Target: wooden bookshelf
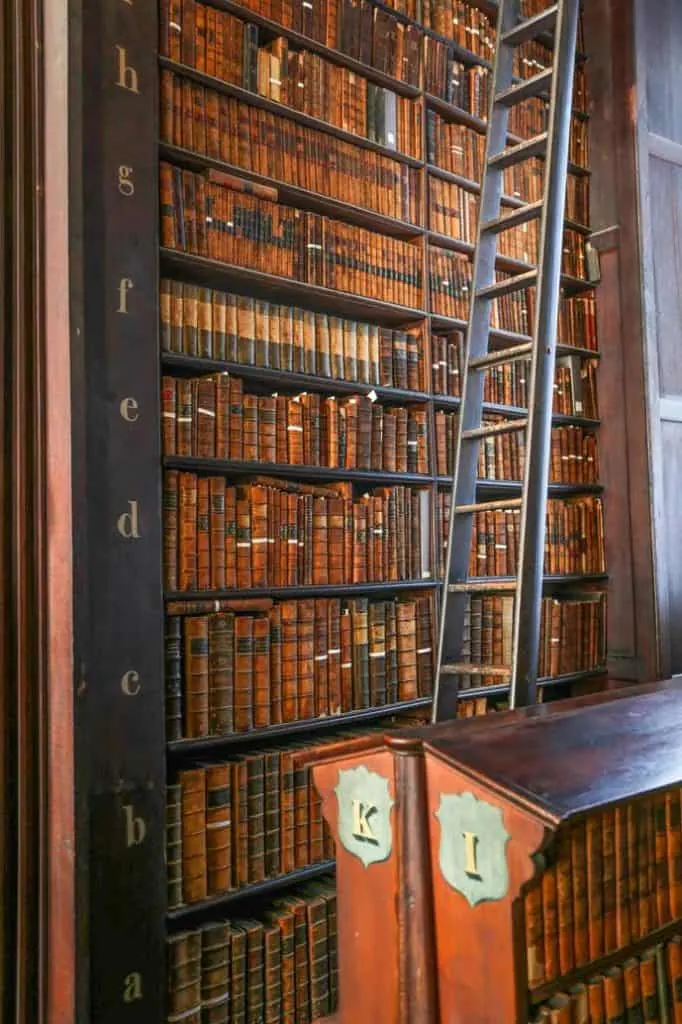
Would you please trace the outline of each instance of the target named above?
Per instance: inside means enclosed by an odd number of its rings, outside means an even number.
[[[127,3],[119,21],[92,16],[84,31],[93,53],[124,46],[123,86],[93,91],[87,99],[86,157],[98,168],[105,157],[146,168],[131,194],[123,176],[114,197],[98,198],[86,212],[88,251],[98,252],[88,270],[88,302],[107,311],[88,319],[88,338],[103,338],[102,350],[82,361],[89,391],[88,465],[95,466],[85,485],[92,508],[85,525],[92,540],[92,602],[109,633],[102,649],[113,669],[98,666],[86,683],[97,722],[97,748],[91,755],[94,844],[111,847],[86,883],[91,904],[93,1013],[106,1024],[118,1024],[115,979],[143,972],[146,993],[143,1024],[161,1024],[172,1011],[173,967],[167,968],[162,949],[167,938],[179,944],[208,924],[262,916],[288,898],[308,900],[334,871],[334,863],[309,831],[307,841],[314,856],[301,855],[294,870],[268,874],[262,881],[218,887],[169,907],[163,883],[186,885],[176,872],[188,865],[177,857],[188,815],[183,786],[190,773],[254,763],[253,758],[336,744],[337,738],[369,736],[389,723],[404,726],[427,719],[431,706],[430,686],[418,673],[410,697],[369,700],[355,675],[342,712],[309,714],[305,706],[282,722],[220,731],[213,723],[200,735],[190,735],[183,720],[181,733],[164,742],[164,721],[176,697],[185,714],[189,703],[187,623],[212,617],[263,618],[284,604],[333,606],[359,616],[381,605],[386,631],[390,609],[409,608],[420,663],[396,663],[396,680],[408,682],[435,652],[439,598],[437,501],[451,482],[448,474],[437,473],[435,419],[438,411],[458,413],[460,397],[439,393],[432,365],[436,337],[465,333],[467,315],[449,316],[435,311],[454,307],[436,305],[434,253],[473,260],[474,243],[431,228],[428,203],[433,180],[460,187],[476,197],[481,187],[475,178],[440,168],[429,148],[427,117],[432,113],[482,139],[487,122],[426,89],[423,67],[417,84],[364,61],[335,45],[274,20],[266,3],[253,10],[235,0],[207,0],[206,14],[230,16],[258,30],[257,52],[281,39],[308,61],[321,60],[336,74],[353,74],[361,85],[392,93],[382,101],[391,109],[404,110],[404,124],[396,120],[394,141],[389,144],[387,124],[365,118],[365,134],[352,133],[350,112],[344,126],[332,106],[287,105],[237,77],[227,82],[181,52],[172,57],[158,33],[167,27],[166,8],[153,4],[141,14]],[[405,579],[380,578],[369,582],[284,586],[164,586],[163,555],[164,476],[169,473],[223,481],[226,487],[248,488],[254,479],[329,488],[345,485],[356,503],[369,492],[401,488],[423,495],[423,576],[407,571]],[[167,378],[189,380],[220,373],[242,382],[245,395],[261,397],[312,394],[321,400],[368,397],[381,407],[425,410],[428,468],[423,472],[296,463],[169,453],[159,447],[164,423],[160,384]],[[162,161],[187,174],[240,179],[249,202],[272,202],[302,224],[304,216],[341,224],[352,243],[365,230],[380,245],[407,245],[421,280],[409,304],[372,296],[390,293],[372,287],[344,291],[315,282],[303,266],[295,265],[291,277],[275,274],[267,260],[228,262],[166,244],[158,211],[167,216],[167,198],[159,193],[158,170]],[[378,365],[360,382],[344,369],[343,377],[241,361],[161,346],[162,292],[158,283],[167,281],[318,315],[419,337],[418,389],[396,374],[391,385]],[[168,136],[169,110],[161,105],[162,83],[171,74],[199,96],[214,95],[232,110],[248,110],[251,120],[267,117],[321,146],[348,146],[360,166],[390,168],[402,206],[381,205],[382,197],[367,191],[364,205],[354,196],[352,174],[337,173],[313,188],[295,159],[275,173],[260,153],[241,153],[239,158],[223,159],[224,152]],[[420,29],[419,54],[422,64],[428,44],[448,46],[450,56],[478,75],[490,70],[491,61],[378,0],[371,0],[371,10],[407,31]],[[604,677],[602,660],[590,669],[541,679],[544,701],[568,694],[574,685]],[[547,576],[546,593],[593,592],[605,587],[605,573]],[[498,665],[494,684],[461,689],[460,702],[484,700],[488,711],[503,707],[509,691]],[[569,361],[577,381],[583,368],[601,358],[580,335],[559,346],[559,355]],[[252,821],[265,817],[265,783],[251,777],[246,785],[246,831],[250,843],[257,830]],[[559,500],[602,495],[600,483],[553,482],[548,495]],[[478,488],[482,497],[518,497],[520,481],[482,478]],[[493,334],[494,346],[502,348],[529,340],[510,315]],[[570,399],[576,414],[556,413],[554,424],[597,429],[600,420],[580,414],[577,391]],[[170,679],[168,628],[171,619],[181,631],[174,654],[180,692],[163,689]],[[110,537],[112,521],[128,545],[99,553],[96,541],[102,531]],[[527,413],[524,407],[488,402],[485,413],[519,419]],[[566,274],[563,280],[565,296],[590,294],[592,283]],[[516,274],[532,271],[532,264],[500,255],[499,271]],[[509,590],[509,577],[475,580],[483,588]],[[116,699],[111,694],[117,677],[126,715],[119,723]],[[571,218],[566,224],[582,239],[589,233],[589,226]],[[306,807],[317,828],[318,803],[311,788]],[[119,747],[136,751],[116,775]],[[111,394],[118,396],[121,423],[111,424]],[[112,934],[108,926],[119,903],[126,908]],[[106,125],[105,156],[99,155],[99,125]],[[127,314],[138,317],[130,336],[124,330]],[[202,870],[209,874],[204,817],[204,840]],[[571,173],[588,178],[590,169],[571,165]],[[504,204],[512,210],[524,201],[508,195]],[[163,796],[180,786],[180,804]],[[402,209],[414,215],[390,216],[382,210]],[[96,990],[100,972],[114,980]],[[256,685],[255,661],[251,661],[249,685]],[[477,8],[495,14],[494,5],[483,1]],[[172,124],[187,111],[173,108]],[[231,775],[232,797],[242,790]],[[106,888],[110,876],[120,877],[120,884]],[[113,945],[120,951],[112,964],[108,962]],[[134,301],[145,292],[143,313]],[[143,903],[145,928],[137,928]],[[147,544],[135,548],[137,531]],[[247,844],[248,867],[255,851]],[[141,898],[140,878],[149,897]],[[122,404],[129,396],[141,405]],[[139,85],[139,95],[124,84]],[[236,831],[228,840],[237,847]],[[181,813],[169,823],[168,813]],[[167,847],[166,833],[175,838]]]

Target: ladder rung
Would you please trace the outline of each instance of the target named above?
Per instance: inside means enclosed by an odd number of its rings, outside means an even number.
[[[553,75],[553,68],[548,68],[540,73],[518,83],[496,95],[494,103],[509,107],[546,92],[550,89]]]
[[[491,285],[481,289],[476,294],[476,298],[492,299],[500,297],[536,284],[538,273],[537,269],[532,270],[498,281]]]
[[[492,511],[500,509],[513,509],[522,507],[522,498],[500,498],[498,499],[456,506],[455,510],[455,514],[469,514],[481,511]]]
[[[517,585],[516,580],[497,580],[492,577],[489,581],[478,579],[448,585],[448,591],[452,593],[484,592],[508,592],[515,591]]]
[[[489,423],[473,429],[463,431],[462,436],[462,440],[471,440],[491,436],[519,431],[526,429],[528,422],[528,417],[521,417],[514,420],[507,420],[497,423]]]
[[[528,40],[536,38],[546,32],[550,32],[554,27],[558,12],[558,5],[555,4],[535,15],[524,20],[502,36],[500,41],[506,45],[517,46]]]
[[[508,666],[489,666],[477,664],[461,663],[451,663],[453,664],[442,665],[440,671],[442,674],[453,675],[489,675],[503,677],[508,677],[511,673],[511,668]]]
[[[503,169],[531,158],[543,155],[546,149],[548,137],[547,131],[506,149],[499,153],[490,157],[487,165],[494,169]]]
[[[543,202],[541,200],[518,207],[512,212],[499,217],[484,224],[481,228],[481,233],[499,233],[513,227],[515,227],[541,216],[543,208]]]
[[[534,346],[532,341],[504,349],[487,353],[486,355],[470,360],[469,365],[470,370],[475,370],[492,367],[515,361],[524,357],[532,353]]]

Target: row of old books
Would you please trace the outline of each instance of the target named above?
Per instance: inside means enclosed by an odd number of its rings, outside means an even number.
[[[603,508],[601,497],[586,496],[577,498],[548,499],[546,505],[546,524],[543,572],[548,575],[583,574],[599,574],[605,571]],[[521,517],[519,508],[502,509],[473,512],[469,572],[471,577],[502,577],[517,575]]]
[[[431,695],[433,676],[433,610],[431,596],[370,601],[366,598],[265,601],[270,606],[257,614],[222,612],[200,615],[167,615],[165,629],[166,734],[169,741],[242,733],[270,726],[342,714],[352,711],[395,704]]]
[[[283,465],[429,474],[428,411],[422,406],[384,406],[366,396],[323,397],[316,393],[266,396],[244,393],[243,380],[226,372],[195,378],[162,377],[163,451],[165,455],[269,463]]]
[[[682,944],[679,936],[675,936],[662,947],[646,950],[640,955],[629,958],[623,964],[608,968],[600,973],[555,995],[539,1008],[531,1024],[580,1024],[587,1021],[596,1024],[610,1024],[614,1022],[648,1022],[652,1024],[679,1023],[682,1019]]]
[[[578,596],[565,595],[543,598],[542,605],[538,676],[551,678],[568,674],[602,670],[605,661],[606,629],[606,596],[602,591],[591,594],[583,593]],[[467,598],[463,646],[460,659],[463,664],[480,666],[479,673],[464,672],[459,679],[460,688],[465,688],[498,683],[508,675],[512,649],[514,597],[509,596],[473,595]]]
[[[467,65],[457,59],[448,45],[428,36],[425,45],[425,90],[430,94],[444,100],[453,106],[482,120],[487,118],[488,113],[491,72],[489,68],[478,65]]]
[[[333,858],[333,842],[322,817],[321,804],[306,763],[319,744],[303,741],[297,745],[256,751],[221,762],[180,771],[176,782],[167,788],[167,863],[169,907],[193,903]]]
[[[164,476],[163,507],[164,533],[164,586],[171,591],[242,589],[417,580],[430,576],[428,552],[430,533],[429,491],[404,487],[378,488],[354,500],[347,481],[321,486],[256,477],[254,481],[237,486],[228,485],[224,478],[168,470]]]
[[[318,881],[296,889],[251,916],[213,922],[194,930],[177,932],[167,939],[167,1024],[242,1024],[259,1021],[269,1024],[307,1022],[327,1017],[337,1006],[337,918],[336,897],[331,877],[324,876]]]
[[[418,86],[420,82],[422,29],[417,25],[406,24],[394,17],[390,11],[366,0],[321,0],[313,4],[285,3],[280,0],[244,0],[243,7],[323,44],[412,86]]]
[[[428,28],[445,37],[474,54],[492,62],[495,50],[496,30],[496,16],[490,17],[474,6],[459,0],[422,0],[419,20]],[[430,44],[436,40],[427,36],[426,43]]]
[[[421,180],[419,171],[391,157],[362,148],[322,131],[305,126],[193,82],[183,76],[163,70],[161,78],[161,138],[163,142],[271,179],[414,224],[421,224]],[[272,199],[277,199],[276,187],[244,183],[241,187]]]
[[[216,171],[205,175],[182,170],[164,162],[161,166],[161,244],[168,248],[334,290],[356,294],[416,308],[422,300],[422,250],[419,246],[309,212],[305,212],[259,197],[243,193],[220,183],[225,178]]]
[[[258,299],[163,279],[160,288],[161,344],[163,351],[360,383],[411,390],[427,390],[422,329],[396,330],[361,321],[324,314]]]
[[[598,449],[596,435],[581,426],[570,425],[552,427],[551,445],[550,483],[597,483],[599,476]],[[479,448],[478,477],[485,480],[501,480],[518,481],[522,479],[525,467],[525,431],[514,432],[483,437]],[[434,415],[436,446],[436,471],[439,476],[453,475],[454,469],[458,421],[458,414],[436,411]],[[484,424],[502,422],[505,417],[489,414],[484,417]]]
[[[430,176],[428,194],[429,227],[433,231],[470,244],[475,244],[478,218],[479,196],[458,185]],[[499,234],[498,255],[532,264],[537,264],[539,247],[539,221],[533,220],[507,229]],[[585,277],[585,262],[583,236],[573,229],[564,229],[562,260],[563,272],[578,277]]]
[[[682,916],[682,831],[680,823],[680,791],[679,786],[599,813],[591,813],[562,835],[543,872],[531,884],[524,897],[524,909],[529,988],[537,987],[629,944],[645,939],[650,933]]]
[[[433,394],[460,397],[465,353],[464,335],[462,331],[452,331],[445,334],[433,334],[431,340],[432,352]],[[594,318],[594,296],[571,297],[560,305],[559,331],[558,342],[595,351],[597,342]],[[522,406],[527,403],[526,384],[529,370],[527,362],[520,361],[515,364],[507,364],[486,374],[484,385],[485,400],[507,405]],[[587,382],[594,372],[594,362],[586,359],[581,366],[581,379]],[[565,388],[560,375],[556,380],[556,390]],[[596,410],[596,389],[594,389],[593,400],[589,400],[590,407]],[[566,401],[559,400],[560,409],[554,410],[563,412]],[[585,383],[586,390],[590,389],[589,383]],[[578,390],[571,387],[570,394]],[[575,408],[576,415],[582,410]],[[582,414],[587,415],[583,407]]]
[[[293,48],[287,39],[281,37],[262,45],[258,53],[258,94],[324,121],[390,149],[395,149],[417,158],[422,156],[421,106],[418,102],[398,95],[389,89],[377,85],[355,72],[332,63],[315,53]]]

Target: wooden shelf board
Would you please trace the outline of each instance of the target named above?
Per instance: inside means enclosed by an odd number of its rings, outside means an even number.
[[[262,476],[286,479],[317,481],[347,481],[372,484],[415,484],[428,485],[433,482],[433,475],[427,474],[336,468],[271,463],[256,461],[221,460],[217,459],[193,457],[165,456],[162,461],[165,468],[242,477]]]
[[[278,193],[278,202],[298,208],[318,213],[401,239],[415,239],[424,235],[425,231],[423,227],[305,189],[257,173],[162,141],[159,145],[159,154],[161,158],[180,166],[200,172],[208,168],[214,169],[276,189]]]
[[[287,587],[270,587],[259,589],[243,589],[196,591],[167,591],[164,595],[165,602],[240,600],[258,598],[289,599],[313,597],[321,598],[328,597],[340,597],[358,595],[384,595],[399,591],[423,591],[443,586],[440,580],[430,577],[422,580],[410,580],[367,583],[352,583],[337,585],[306,585]]]
[[[310,309],[369,320],[389,325],[401,325],[426,319],[425,311],[399,305],[381,300],[364,297],[263,272],[163,247],[160,252],[161,270],[171,276],[176,276],[180,279],[228,290],[243,288],[249,293],[272,301],[300,305]]]
[[[363,709],[358,709],[340,714],[255,729],[248,732],[173,741],[167,745],[168,754],[175,758],[185,756],[190,757],[211,752],[221,752],[306,734],[328,732],[362,723],[370,723],[384,718],[403,714],[430,707],[432,701],[430,696],[382,706]]]
[[[537,682],[539,687],[548,688],[558,687],[605,674],[606,666],[598,666],[591,669],[582,670],[574,673],[567,673],[554,677],[540,677]],[[507,694],[510,688],[510,683],[503,683],[487,686],[482,686],[458,689],[457,700],[466,700],[484,697],[501,696]]]
[[[347,381],[277,369],[267,368],[176,353],[163,352],[161,358],[162,364],[165,368],[173,370],[183,370],[199,374],[218,372],[227,372],[233,375],[260,382],[278,388],[288,386],[323,393],[354,395],[375,392],[378,398],[398,402],[419,404],[431,400],[430,392],[414,391],[364,383]]]
[[[185,926],[196,919],[200,919],[208,914],[215,915],[216,911],[231,911],[233,907],[261,897],[271,897],[288,890],[295,886],[317,879],[335,870],[335,861],[325,861],[318,864],[299,869],[286,875],[273,878],[200,901],[172,909],[167,914],[168,924]]]

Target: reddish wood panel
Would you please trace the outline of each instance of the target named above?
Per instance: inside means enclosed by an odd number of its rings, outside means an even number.
[[[514,905],[523,887],[534,876],[535,868],[531,856],[541,848],[545,839],[545,824],[501,797],[493,802],[502,809],[504,825],[510,838],[504,851],[509,872],[509,887],[504,897],[480,903],[472,907],[467,899],[448,884],[440,867],[441,826],[436,816],[443,795],[470,793],[478,800],[491,801],[490,789],[459,773],[437,755],[426,755],[426,779],[436,944],[436,965],[441,1013],[440,1020],[449,1024],[498,1024],[509,1019],[510,1008],[514,1006],[521,1020],[525,1009],[525,965],[515,933]]]

